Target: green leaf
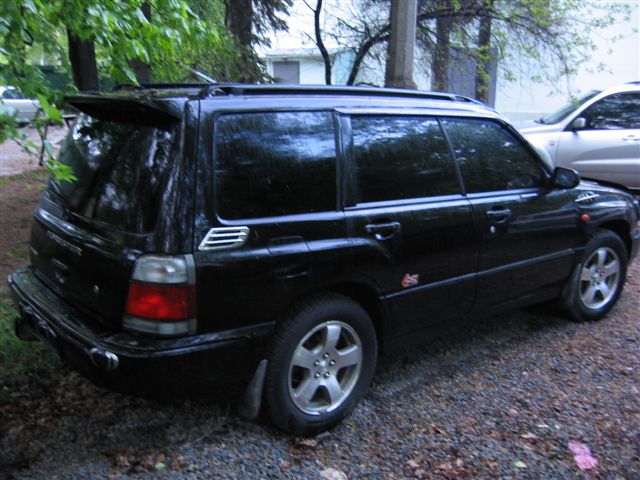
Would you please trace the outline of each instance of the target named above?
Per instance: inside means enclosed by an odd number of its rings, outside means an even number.
[[[516,460],[513,464],[516,468],[522,469],[527,468],[527,466],[524,462],[520,460]]]
[[[62,181],[73,182],[77,180],[77,178],[74,174],[73,169],[68,165],[61,163],[60,161],[53,158],[49,158],[44,164],[46,168],[50,171],[54,178],[58,181]]]

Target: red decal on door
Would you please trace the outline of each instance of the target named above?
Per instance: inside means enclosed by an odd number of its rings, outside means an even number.
[[[406,274],[405,274],[402,280],[401,284],[403,288],[406,288],[417,285],[419,282],[419,274],[414,274],[412,275],[408,273]]]

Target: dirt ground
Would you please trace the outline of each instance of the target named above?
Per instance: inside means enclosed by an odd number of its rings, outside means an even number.
[[[22,147],[17,143],[13,141],[8,141],[0,144],[0,177],[10,176],[29,171],[37,170],[41,168],[38,164],[38,160],[27,155],[22,151]],[[53,126],[49,128],[47,139],[53,144],[57,150],[67,133],[67,127],[61,127]],[[25,128],[21,130],[27,134],[27,138],[38,146],[40,145],[39,139],[35,129],[31,128]]]
[[[47,178],[46,171],[38,164],[38,159],[25,153],[20,145],[13,141],[7,141],[0,145],[0,277],[2,281],[0,288],[0,296],[8,295],[4,280],[10,272],[22,264],[28,252],[28,242],[32,213],[38,202]],[[48,133],[48,140],[58,149],[67,132],[67,128],[51,126]],[[39,146],[39,140],[35,128],[26,128],[22,130],[27,134],[28,139]]]
[[[0,290],[0,295],[8,295],[5,280],[8,274],[23,263],[27,254],[32,212],[37,205],[46,181],[46,174],[41,168],[38,173],[25,174],[8,182],[0,177],[0,276],[2,283]]]

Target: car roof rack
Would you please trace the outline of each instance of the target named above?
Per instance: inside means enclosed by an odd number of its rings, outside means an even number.
[[[116,84],[112,89],[112,91],[132,90],[155,89],[176,89],[195,88],[202,89],[211,86],[211,84],[200,82],[169,82],[165,83],[142,83],[138,85],[127,83]]]
[[[479,101],[464,96],[450,93],[376,87],[344,86],[309,85],[256,84],[239,84],[229,83],[227,84],[213,84],[207,85],[209,95],[223,94],[232,95],[329,95],[349,95],[416,98],[468,102],[483,105]]]
[[[118,84],[111,91],[157,89],[198,89],[200,97],[205,98],[210,96],[225,95],[236,95],[241,96],[258,95],[339,95],[412,98],[416,98],[471,103],[485,106],[482,102],[468,97],[452,93],[367,86],[290,85],[276,84],[208,83],[199,82],[194,83],[144,83],[139,85],[125,84]]]

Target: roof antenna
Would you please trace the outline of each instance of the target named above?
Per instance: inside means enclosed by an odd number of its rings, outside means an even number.
[[[216,80],[197,70],[187,65],[181,61],[177,61],[177,64],[186,69],[193,74],[211,84],[217,84]]]

